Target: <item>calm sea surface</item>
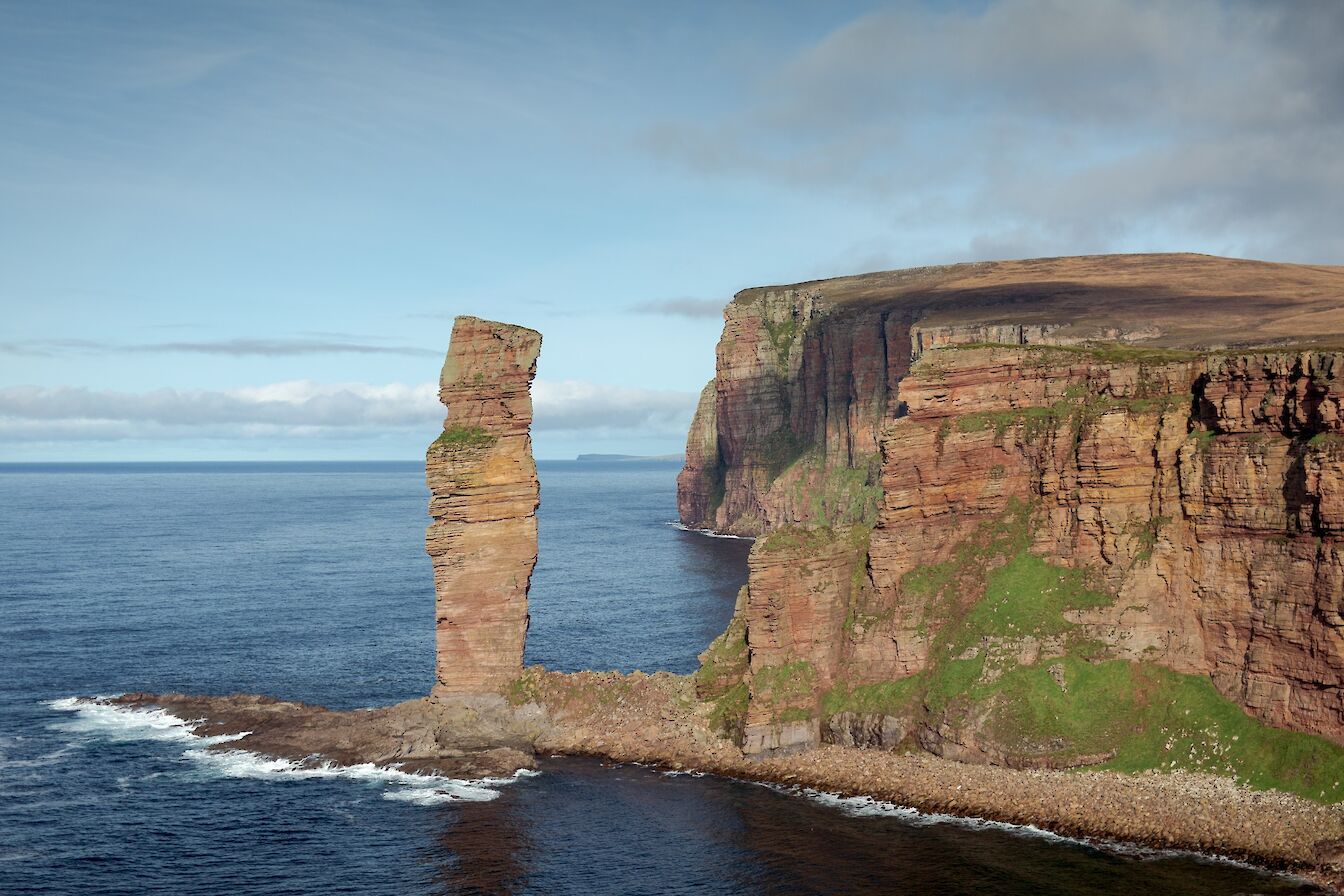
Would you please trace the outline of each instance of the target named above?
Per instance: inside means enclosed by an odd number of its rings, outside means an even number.
[[[547,759],[540,775],[506,782],[452,783],[366,770],[338,774],[306,772],[240,752],[213,754],[172,719],[154,714],[77,710],[68,697],[129,691],[263,692],[350,709],[421,695],[431,685],[433,596],[430,567],[422,546],[426,496],[419,463],[0,466],[0,893],[777,894],[807,893],[1002,894],[1204,894],[1308,892],[1301,884],[1225,863],[1105,850],[1028,832],[931,819],[891,808],[781,793],[761,786],[573,759]],[[528,659],[554,669],[692,670],[696,655],[725,624],[744,574],[747,542],[682,532],[673,527],[675,464],[542,462],[541,557],[534,580]]]

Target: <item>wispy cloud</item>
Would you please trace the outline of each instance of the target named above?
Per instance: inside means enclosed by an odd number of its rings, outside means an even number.
[[[160,389],[136,392],[70,387],[15,386],[0,388],[0,442],[210,438],[237,439],[270,438],[340,438],[378,436],[392,431],[436,433],[444,415],[435,383],[407,384],[327,383],[299,380],[223,390]],[[557,382],[539,381],[534,385],[535,428],[542,431],[603,434],[621,432],[644,436],[681,437],[695,406],[694,394],[633,388],[569,380]]]
[[[243,357],[254,356],[277,357],[309,356],[332,354],[392,355],[428,357],[439,357],[443,352],[413,346],[393,345],[332,339],[270,339],[236,338],[235,339],[138,343],[118,343],[81,339],[60,339],[26,340],[0,342],[0,354],[27,356],[55,356],[79,354],[174,353]]]
[[[1264,3],[1144,0],[994,0],[981,4],[902,4],[859,17],[763,71],[741,101],[715,118],[669,118],[645,131],[640,144],[650,153],[706,177],[767,179],[773,186],[866,198],[906,226],[965,235],[984,252],[1021,255],[1106,251],[1176,235],[1188,245],[1219,246],[1246,254],[1327,262],[1344,256],[1337,209],[1344,188],[1344,162],[1336,149],[1344,140],[1344,6],[1336,2]]]
[[[720,318],[727,302],[719,299],[671,298],[667,299],[651,300],[635,304],[629,309],[637,313],[675,316],[695,319]]]
[[[555,431],[625,430],[650,435],[683,437],[690,422],[698,396],[688,392],[622,387],[576,380],[544,381],[536,382],[533,389],[535,426],[538,430]]]

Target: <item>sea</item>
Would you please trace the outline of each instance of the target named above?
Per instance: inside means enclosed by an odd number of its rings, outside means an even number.
[[[1034,829],[919,814],[901,806],[580,758],[544,757],[538,773],[497,780],[456,781],[371,768],[302,768],[235,749],[210,750],[188,721],[157,712],[91,707],[79,698],[128,692],[263,693],[346,709],[384,705],[424,694],[432,683],[432,570],[423,549],[427,494],[420,462],[0,465],[0,894],[923,894],[1227,894],[1315,892],[1303,881],[1212,858],[1067,840]],[[749,541],[682,530],[675,525],[675,463],[632,461],[541,462],[540,558],[533,581],[527,660],[553,669],[694,670],[698,654],[725,625],[745,575]]]

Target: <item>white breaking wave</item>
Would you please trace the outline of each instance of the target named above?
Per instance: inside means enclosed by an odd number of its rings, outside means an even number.
[[[825,791],[760,782],[768,788],[790,795],[799,795],[854,817],[893,817],[914,825],[948,824],[966,828],[1001,830],[1015,835],[1086,846],[1115,854],[1144,858],[1179,856],[1209,863],[1230,865],[1260,871],[1264,869],[1249,863],[1215,854],[1179,849],[1163,849],[1096,838],[1082,838],[1065,836],[1028,824],[1015,824],[981,818],[922,812],[914,808],[866,796],[847,797]],[[1280,877],[1297,880],[1302,879],[1292,874],[1276,872]]]
[[[344,766],[328,762],[303,762],[267,756],[241,749],[211,750],[211,746],[241,739],[247,733],[207,737],[194,734],[202,720],[188,721],[160,709],[118,706],[71,697],[46,702],[52,709],[75,713],[74,719],[51,726],[60,731],[113,742],[146,740],[186,744],[183,757],[193,761],[202,772],[220,777],[282,782],[338,778],[386,788],[382,798],[425,806],[464,801],[480,802],[498,798],[497,787],[541,773],[523,768],[510,777],[475,780],[460,780],[438,775],[413,773],[366,763]]]
[[[1004,830],[1016,834],[1054,841],[1075,843],[1090,842],[1068,837],[1030,825],[1006,823],[975,817],[967,817],[936,813],[928,813],[909,807],[867,796],[846,797],[828,792],[803,788],[794,791],[814,801],[855,817],[896,817],[915,825],[951,824],[971,828]]]
[[[706,536],[716,538],[745,540],[754,541],[754,537],[721,533],[711,529],[689,527],[677,521],[671,521],[666,524],[677,530]]]
[[[184,720],[161,709],[123,706],[70,697],[45,702],[50,708],[61,711],[74,712],[77,716],[68,722],[56,723],[53,728],[64,732],[92,736],[98,739],[116,742],[147,740],[187,743],[204,746],[236,740],[245,737],[246,733],[207,737],[195,735],[194,730],[202,722]]]

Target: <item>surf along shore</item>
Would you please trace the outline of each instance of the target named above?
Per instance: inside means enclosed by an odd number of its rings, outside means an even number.
[[[1035,827],[1068,837],[1197,852],[1297,874],[1337,893],[1344,892],[1344,811],[1278,791],[1256,791],[1221,777],[1183,772],[1132,774],[1009,768],[961,763],[922,753],[907,754],[829,745],[790,755],[751,759],[713,729],[712,705],[697,700],[691,678],[667,673],[558,673],[531,666],[502,697],[424,698],[384,708],[343,712],[251,695],[208,696],[129,694],[105,702],[128,707],[156,707],[181,718],[199,722],[194,732],[204,736],[251,733],[211,749],[241,749],[304,763],[370,764],[459,778],[499,776],[535,766],[535,754],[565,754],[704,773],[850,797],[866,797],[923,812]]]

